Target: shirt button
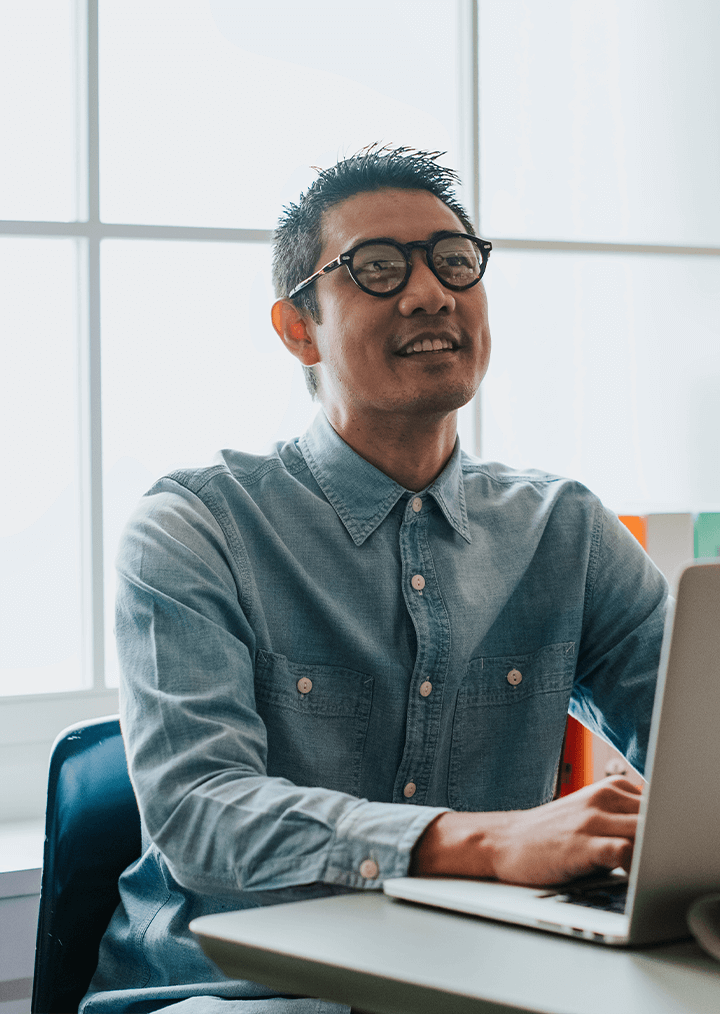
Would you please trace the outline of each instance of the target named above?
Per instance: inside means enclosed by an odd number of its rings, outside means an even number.
[[[371,859],[365,859],[360,865],[359,869],[360,875],[366,879],[373,879],[377,877],[379,873],[379,868],[377,863]]]
[[[298,691],[302,694],[306,694],[310,692],[313,685],[311,680],[307,677],[303,677],[297,681],[297,687]]]
[[[415,497],[412,501],[412,508],[415,513],[419,512],[422,508],[423,502],[420,497]]]
[[[431,694],[432,690],[432,682],[426,681],[421,684],[420,689],[420,693],[422,697],[427,697]]]
[[[403,789],[403,793],[406,798],[411,798],[415,793],[417,788],[415,783],[409,781]]]
[[[423,576],[419,574],[417,574],[412,577],[411,582],[412,586],[415,590],[420,591],[424,588],[425,584],[425,580]]]
[[[520,671],[516,669],[512,669],[507,675],[507,680],[511,685],[515,686],[519,684],[523,679],[522,675]]]

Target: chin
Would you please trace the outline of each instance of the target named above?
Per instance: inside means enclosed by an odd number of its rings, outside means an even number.
[[[458,386],[430,392],[418,392],[417,396],[404,402],[405,409],[425,415],[444,415],[457,410],[470,402],[478,388],[471,384],[463,384]]]

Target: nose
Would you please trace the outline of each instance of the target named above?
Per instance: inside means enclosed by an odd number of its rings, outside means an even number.
[[[445,287],[429,268],[424,250],[412,250],[411,259],[412,271],[406,285],[400,294],[398,305],[401,314],[408,316],[418,313],[433,315],[452,312],[455,307],[455,299],[451,290]]]

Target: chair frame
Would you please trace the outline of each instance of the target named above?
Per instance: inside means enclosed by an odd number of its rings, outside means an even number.
[[[43,866],[31,1008],[32,1014],[65,1014],[77,1010],[96,968],[100,941],[119,900],[118,877],[141,853],[140,817],[128,774],[118,715],[81,722],[62,731],[55,741],[50,758]]]

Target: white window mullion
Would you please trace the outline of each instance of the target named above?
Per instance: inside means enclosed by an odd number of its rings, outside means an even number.
[[[76,192],[76,218],[78,222],[85,222],[88,217],[88,52],[88,27],[87,0],[75,0],[75,141],[76,163],[75,170]]]
[[[88,403],[84,440],[86,445],[88,514],[90,524],[86,539],[88,554],[89,599],[86,614],[90,628],[90,683],[96,691],[104,688],[105,651],[104,644],[102,454],[100,267],[99,162],[98,11],[98,0],[87,0],[87,167],[86,171],[88,228],[86,267],[87,323],[85,338],[86,360],[84,371]]]
[[[471,105],[470,111],[472,127],[471,166],[472,194],[471,211],[478,234],[482,236],[481,209],[480,191],[482,183],[480,175],[480,9],[479,0],[471,0],[470,28],[471,46],[471,69],[468,89]],[[474,452],[478,457],[482,457],[483,445],[482,418],[482,391],[479,390],[472,402],[473,422]]]
[[[479,225],[479,177],[478,173],[479,127],[478,58],[479,45],[478,28],[478,0],[459,1],[458,12],[457,62],[459,79],[458,84],[458,134],[460,158],[457,168],[464,185],[460,197],[468,211],[479,235],[482,235]],[[480,391],[471,402],[461,410],[458,416],[458,429],[462,446],[471,452],[480,455]]]

